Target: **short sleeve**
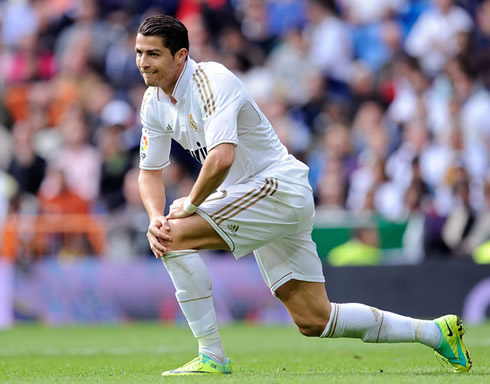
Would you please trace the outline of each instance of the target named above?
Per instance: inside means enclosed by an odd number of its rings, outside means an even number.
[[[218,145],[224,143],[238,144],[237,120],[240,109],[243,104],[244,98],[241,87],[236,78],[227,74],[219,73],[214,75],[211,82],[205,71],[202,71],[202,76],[205,81],[207,80],[207,85],[208,97],[203,100],[204,128],[207,148],[209,150]]]
[[[148,95],[148,91],[143,100],[141,108],[141,115],[142,133],[140,143],[140,163],[139,165],[141,169],[152,170],[162,169],[170,164],[169,155],[170,157],[171,137],[165,133],[159,124],[157,123],[152,115],[155,107],[154,103]]]

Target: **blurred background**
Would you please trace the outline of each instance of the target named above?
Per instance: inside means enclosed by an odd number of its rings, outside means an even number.
[[[478,323],[490,316],[490,0],[9,0],[1,0],[0,13],[0,329],[25,320],[55,324],[124,321],[147,319],[183,323],[168,275],[151,253],[145,236],[148,220],[137,191],[140,134],[139,109],[145,86],[135,65],[134,40],[139,23],[152,14],[165,13],[177,16],[189,29],[190,55],[195,61],[220,61],[242,79],[290,152],[308,165],[317,208],[317,219],[313,234],[325,271],[331,300],[358,301],[413,316],[434,317],[446,312],[461,313],[466,321]],[[288,322],[288,314],[267,290],[251,255],[237,261],[228,252],[204,252],[213,280],[219,321]],[[176,144],[172,149],[172,166],[164,170],[169,203],[188,192],[200,167]]]

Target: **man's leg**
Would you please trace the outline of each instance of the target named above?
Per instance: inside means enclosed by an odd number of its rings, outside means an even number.
[[[197,215],[182,219],[170,220],[170,231],[173,241],[165,244],[171,251],[167,252],[162,260],[171,278],[176,290],[176,297],[190,327],[199,344],[199,357],[182,367],[172,371],[164,372],[164,375],[183,375],[201,373],[231,373],[230,365],[224,350],[218,328],[212,296],[212,285],[206,265],[194,247],[206,248],[211,247],[226,247],[225,243],[215,233],[208,223]],[[192,249],[184,249],[189,246]]]
[[[200,256],[197,251],[191,250],[187,251],[175,251],[167,253],[162,260],[169,274],[176,289],[176,297],[181,309],[185,316],[188,324],[199,344],[199,353],[203,353],[212,359],[225,365],[227,358],[221,340],[218,328],[212,295],[212,285],[206,265]]]
[[[436,348],[440,341],[440,331],[436,324],[432,321],[414,319],[360,304],[354,303],[342,304],[330,303],[323,283],[315,283],[291,280],[276,290],[276,294],[285,305],[302,333],[308,336],[333,337],[344,337],[359,338],[367,342],[418,342]],[[313,317],[313,322],[308,320],[309,315]]]
[[[448,317],[440,318],[439,322],[443,324],[450,320],[455,324],[446,324],[450,333],[461,346],[461,352],[457,352],[455,357],[445,346],[446,338],[442,332],[441,324],[437,324],[438,319],[431,321],[416,319],[381,310],[361,304],[353,303],[344,304],[330,303],[323,283],[316,283],[294,280],[290,280],[275,291],[290,313],[300,332],[308,336],[314,336],[335,338],[340,337],[359,338],[366,342],[385,342],[389,343],[402,342],[418,342],[433,348],[449,361],[457,371],[467,371],[471,366],[469,354],[461,340],[463,332],[462,327],[455,319]]]

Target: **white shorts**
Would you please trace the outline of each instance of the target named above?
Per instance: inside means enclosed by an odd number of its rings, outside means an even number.
[[[314,216],[314,203],[311,191],[304,186],[280,181],[275,178],[265,178],[231,186],[210,196],[206,201],[201,204],[196,212],[208,222],[226,242],[237,259],[253,251],[264,280],[272,292],[291,279],[313,282],[324,282],[322,264],[318,256],[315,243],[311,240],[311,234]]]

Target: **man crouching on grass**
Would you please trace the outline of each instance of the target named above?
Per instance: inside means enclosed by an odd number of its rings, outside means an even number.
[[[202,249],[230,250],[237,259],[253,251],[265,282],[273,294],[283,302],[302,335],[326,338],[350,337],[369,342],[419,342],[432,348],[457,371],[468,371],[471,367],[470,355],[462,340],[464,328],[456,315],[447,315],[433,321],[413,319],[357,303],[343,304],[331,303],[327,296],[321,262],[311,237],[314,214],[314,201],[308,178],[308,167],[293,157],[279,140],[271,125],[238,78],[222,65],[214,62],[197,63],[188,56],[189,45],[187,29],[179,20],[167,15],[148,17],[139,27],[135,45],[136,63],[148,87],[141,105],[142,132],[140,158],[139,190],[150,220],[147,236],[154,255],[162,260],[176,288],[176,297],[199,346],[199,356],[179,368],[164,372],[163,375],[232,374],[232,368],[221,341],[213,303],[210,276],[198,251]],[[169,157],[172,138],[203,165],[188,196],[176,200],[172,203],[168,216],[163,216],[166,200],[162,169],[170,164]]]

